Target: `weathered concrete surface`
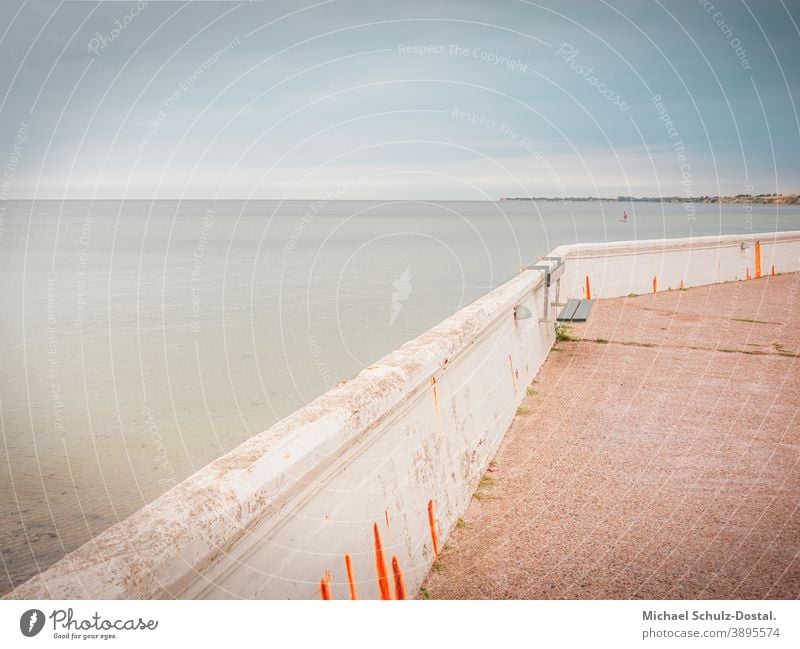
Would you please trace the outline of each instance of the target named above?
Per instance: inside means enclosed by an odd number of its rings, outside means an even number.
[[[589,278],[592,298],[625,296],[631,293],[651,293],[654,278],[659,291],[746,279],[748,275],[757,278],[759,265],[763,275],[769,275],[774,267],[777,273],[797,271],[800,267],[800,231],[781,232],[650,240],[610,242],[572,245],[558,247],[548,254],[562,257],[567,260],[565,273],[561,280],[562,295],[570,297],[585,297],[585,280]]]
[[[319,598],[321,578],[329,575],[331,595],[338,600],[350,596],[345,554],[351,559],[353,584],[360,598],[377,598],[374,527],[377,523],[389,568],[395,555],[409,593],[417,590],[433,558],[431,528],[443,535],[466,507],[483,466],[492,457],[555,337],[552,326],[540,321],[544,306],[543,272],[529,269],[517,276],[250,440],[197,472],[165,494],[5,596],[18,599],[125,598]],[[534,316],[517,322],[513,309],[523,304]],[[433,522],[426,511],[430,500],[435,508]]]
[[[800,273],[629,298],[596,301],[589,323],[573,327],[579,342],[561,342],[549,356],[525,402],[498,451],[495,470],[468,509],[424,585],[432,598],[798,598],[800,589]]]

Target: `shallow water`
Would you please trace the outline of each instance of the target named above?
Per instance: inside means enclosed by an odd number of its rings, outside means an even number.
[[[681,204],[593,202],[425,202],[131,201],[5,202],[0,225],[0,426],[3,442],[0,451],[0,592],[43,569],[116,521],[121,520],[202,466],[511,277],[523,264],[561,244],[800,229],[800,206],[762,206],[698,205],[694,222]],[[631,222],[618,222],[625,208]]]

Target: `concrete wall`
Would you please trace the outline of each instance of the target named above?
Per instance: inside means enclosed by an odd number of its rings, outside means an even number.
[[[553,325],[538,321],[545,314],[543,272],[529,269],[345,382],[214,462],[126,520],[109,529],[9,595],[21,598],[99,598],[210,597],[319,598],[321,581],[327,574],[333,598],[350,597],[346,554],[358,597],[371,598],[380,595],[376,556],[376,529],[387,572],[387,587],[393,594],[392,557],[401,571],[407,595],[414,596],[433,559],[433,529],[440,548],[466,506],[553,341]],[[562,247],[550,253],[566,259],[560,297],[581,296],[588,274],[594,298],[650,291],[655,274],[662,289],[743,278],[755,251],[752,245],[743,250],[740,243],[760,241],[763,272],[800,270],[800,232],[782,234]],[[534,317],[516,321],[513,308],[520,303],[529,308]]]
[[[614,297],[653,292],[653,278],[657,279],[657,290],[679,289],[682,281],[685,287],[739,280],[756,276],[756,250],[760,247],[762,275],[769,275],[773,267],[777,273],[798,270],[800,263],[800,232],[790,232],[724,236],[630,242],[615,242],[604,244],[585,244],[559,247],[550,254],[560,256],[567,260],[565,273],[561,280],[562,297],[585,297],[586,279],[588,275],[592,298]]]
[[[414,594],[434,557],[428,507],[432,501],[434,526],[441,544],[467,504],[537,370],[546,357],[554,337],[552,326],[538,321],[543,307],[542,272],[527,270],[412,341],[211,464],[129,518],[106,531],[39,576],[18,587],[12,596],[27,598],[216,597],[318,598],[321,578],[329,571],[334,598],[350,596],[344,556],[349,553],[358,597],[377,597],[374,524],[378,527],[388,572],[395,554],[409,594]],[[517,322],[513,308],[521,302],[534,316]]]

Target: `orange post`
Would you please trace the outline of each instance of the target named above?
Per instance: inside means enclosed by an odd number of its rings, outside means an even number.
[[[591,293],[589,276],[587,274],[585,281],[585,287],[586,299],[591,300]]]
[[[436,530],[434,510],[434,505],[433,500],[429,500],[428,507],[428,518],[432,542],[434,557],[438,556],[438,538]]]
[[[776,275],[775,267],[774,264],[771,267],[771,274],[772,276]]]
[[[760,241],[756,241],[755,246],[755,277],[759,279],[762,275],[761,268],[761,252]]]
[[[406,597],[403,573],[401,571],[397,557],[393,555],[391,560],[394,584],[395,600],[404,600]]]
[[[349,554],[345,554],[344,558],[348,580],[350,595],[351,600],[356,600],[357,598],[355,583],[353,575],[352,563],[351,558]]]
[[[656,293],[657,291],[657,276],[654,276],[652,280],[652,283],[653,293]]]
[[[389,588],[389,582],[379,530],[377,522],[373,526],[374,535],[375,559],[377,577],[380,599],[383,600],[390,600],[391,596]]]
[[[330,573],[326,572],[320,581],[320,595],[322,600],[332,600],[329,583],[330,577]]]

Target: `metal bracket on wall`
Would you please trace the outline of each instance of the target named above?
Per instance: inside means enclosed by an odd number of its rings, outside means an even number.
[[[565,269],[564,260],[560,257],[546,256],[538,259],[536,264],[523,266],[522,270],[540,270],[545,272],[545,283],[543,313],[544,317],[539,319],[540,322],[546,322],[551,323],[555,321],[549,317],[551,307],[559,305],[560,281],[560,277],[563,273]],[[555,301],[551,303],[549,300],[549,290],[555,281]]]

